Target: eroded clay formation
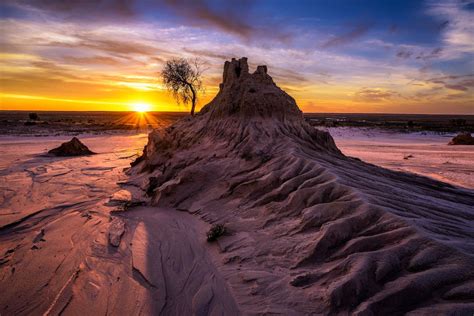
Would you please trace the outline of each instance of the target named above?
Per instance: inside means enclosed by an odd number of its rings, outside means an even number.
[[[254,73],[250,73],[246,58],[225,62],[223,79],[219,93],[197,116],[183,119],[165,129],[152,132],[142,157],[136,161],[131,173],[135,181],[145,189],[152,205],[186,210],[211,223],[224,223],[231,234],[218,240],[225,261],[220,270],[233,294],[241,312],[262,313],[352,313],[364,315],[384,315],[409,312],[425,314],[466,313],[474,309],[474,196],[472,192],[419,176],[386,170],[345,156],[339,151],[330,135],[307,124],[293,98],[278,87],[267,73],[267,66],[258,66]]]

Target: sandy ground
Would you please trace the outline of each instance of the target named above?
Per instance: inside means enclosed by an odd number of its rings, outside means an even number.
[[[56,313],[64,311],[74,297],[76,302],[92,301],[108,302],[100,298],[109,295],[105,291],[112,275],[118,274],[123,267],[113,267],[112,262],[121,263],[123,255],[107,243],[107,231],[113,206],[108,206],[109,197],[121,189],[117,183],[125,179],[123,170],[142,148],[146,138],[145,134],[133,136],[110,136],[80,137],[90,148],[99,154],[94,156],[67,158],[44,157],[44,153],[70,138],[63,137],[49,137],[45,138],[25,137],[16,138],[4,137],[0,140],[1,155],[0,172],[0,288],[9,290],[3,291],[0,300],[0,314],[5,315]],[[108,309],[98,302],[94,308],[89,302],[81,307],[82,312],[92,307],[97,313]]]
[[[239,314],[239,306],[261,307],[261,279],[270,280],[274,286],[287,281],[278,269],[241,271],[238,266],[223,264],[237,259],[224,253],[229,249],[247,250],[236,246],[242,238],[249,239],[244,233],[229,237],[217,246],[205,242],[205,234],[210,225],[201,217],[167,208],[135,207],[128,212],[120,212],[125,203],[131,203],[131,192],[139,189],[122,184],[126,177],[123,171],[142,149],[146,141],[146,135],[79,137],[97,155],[74,158],[58,158],[42,156],[46,151],[69,139],[68,137],[6,137],[0,138],[0,288],[5,289],[0,297],[0,315],[49,314],[133,314],[202,315]],[[414,172],[443,179],[472,188],[473,163],[469,160],[474,148],[444,146],[446,138],[427,136],[406,137],[393,135],[384,138],[380,132],[342,130],[331,131],[343,153],[389,168]],[[114,233],[113,222],[125,222],[125,230],[117,248],[109,244],[109,235]],[[258,243],[273,248],[263,233]],[[295,292],[292,301],[307,300]],[[274,312],[284,307],[274,309],[263,309],[258,312]],[[413,155],[409,160],[402,159],[407,153]],[[275,302],[268,300],[267,306],[277,306]],[[283,301],[283,297],[276,296],[271,299]],[[368,141],[364,133],[371,135]]]
[[[390,131],[362,128],[339,127],[329,129],[339,149],[346,155],[359,158],[367,162],[393,170],[409,172],[427,176],[441,181],[468,188],[474,188],[474,146],[451,146],[447,145],[454,135],[448,134],[418,133],[395,133]]]
[[[97,136],[81,137],[90,149],[100,154],[86,157],[61,158],[42,156],[49,150],[70,139],[70,137],[0,137],[1,154],[0,163],[1,190],[0,201],[2,208],[0,220],[0,226],[10,225],[27,216],[53,208],[60,209],[67,207],[74,207],[79,210],[88,210],[92,209],[101,203],[103,199],[118,190],[117,182],[126,178],[122,169],[129,166],[129,162],[141,152],[146,140],[146,134],[129,136]]]
[[[79,137],[96,155],[84,157],[58,158],[42,155],[48,150],[69,139],[68,137],[22,137],[18,138],[6,137],[0,139],[1,156],[0,173],[0,288],[5,289],[0,297],[0,315],[47,314],[100,314],[132,315],[143,314],[206,315],[212,312],[220,315],[224,310],[237,314],[237,306],[222,277],[217,273],[218,253],[206,243],[205,234],[210,225],[189,214],[173,210],[139,207],[127,212],[121,212],[125,203],[130,202],[132,187],[122,186],[126,177],[123,171],[143,148],[148,135]],[[108,241],[110,235],[116,233],[115,222],[125,223],[125,232],[119,230],[119,247],[112,247]]]

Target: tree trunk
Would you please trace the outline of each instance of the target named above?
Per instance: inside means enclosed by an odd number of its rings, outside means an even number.
[[[193,86],[191,85],[193,84],[189,84],[190,90],[191,88],[192,96],[192,100],[191,115],[194,116],[195,109],[196,97],[196,93]]]

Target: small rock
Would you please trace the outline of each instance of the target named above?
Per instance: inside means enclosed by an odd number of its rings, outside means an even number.
[[[124,234],[125,230],[125,224],[123,220],[119,218],[115,217],[112,221],[109,227],[109,233],[108,231],[109,237],[109,242],[112,246],[117,247],[120,245],[122,235]]]
[[[454,137],[448,144],[449,145],[474,145],[474,139],[469,132],[463,132],[465,133],[461,133]]]
[[[63,143],[58,147],[51,150],[48,153],[52,154],[56,156],[73,156],[90,155],[95,154],[95,153],[89,150],[88,147],[83,144],[78,138],[74,137],[71,140],[71,141]]]
[[[114,193],[109,199],[109,200],[106,205],[111,206],[118,206],[123,205],[132,201],[132,196],[130,191],[122,189]]]

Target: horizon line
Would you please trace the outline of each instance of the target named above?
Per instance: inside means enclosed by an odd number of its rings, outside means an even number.
[[[453,115],[474,116],[474,112],[472,113],[406,113],[384,112],[307,112],[302,110],[303,114],[340,114],[363,115],[368,115],[372,114],[383,115],[446,115]],[[132,110],[46,110],[24,109],[0,109],[0,112],[113,112],[132,113],[137,112]],[[155,110],[151,111],[145,111],[148,113],[189,113],[189,111],[166,111]]]

